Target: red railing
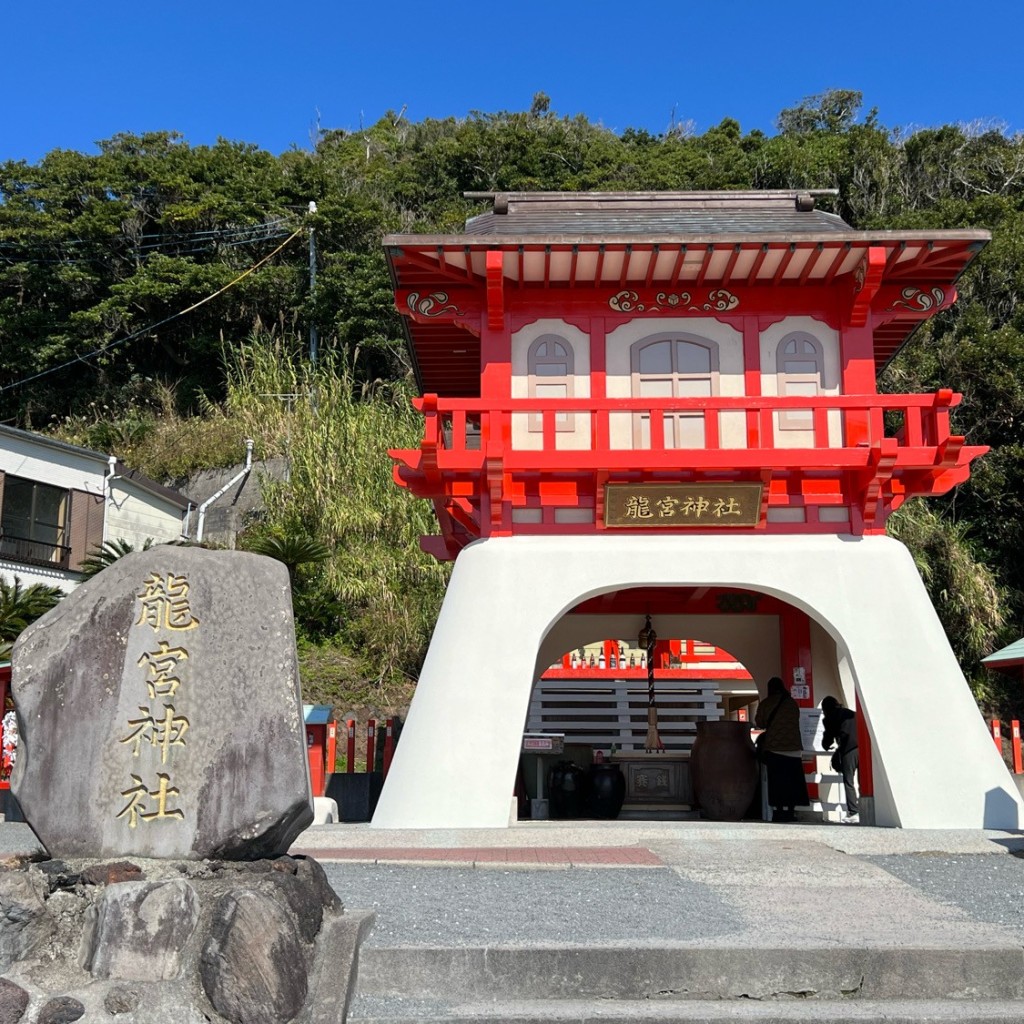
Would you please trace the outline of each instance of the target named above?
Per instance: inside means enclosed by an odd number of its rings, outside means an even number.
[[[727,453],[732,465],[765,464],[764,452],[771,451],[778,455],[811,449],[828,450],[828,462],[840,451],[875,446],[887,437],[894,440],[898,449],[938,449],[963,440],[950,438],[949,410],[959,403],[961,396],[947,389],[930,395],[848,395],[808,397],[754,396],[722,396],[698,398],[637,398],[513,399],[503,400],[442,398],[428,394],[414,403],[426,418],[422,451],[483,454],[498,450],[506,456],[516,452],[533,457],[539,448],[513,445],[513,424],[527,436],[542,436],[542,452],[558,452],[578,460],[588,452],[606,456],[610,451],[678,452],[682,447],[666,443],[665,420],[681,414],[700,419],[704,436],[697,450]],[[611,448],[615,414],[643,418],[650,442]],[[800,444],[781,448],[780,439],[797,431],[780,430],[775,414],[786,411],[810,414]],[[744,444],[723,446],[722,414],[745,414]],[[830,413],[839,413],[839,427],[830,429]],[[574,430],[565,430],[567,416],[575,417]],[[573,447],[559,444],[559,438],[573,437]],[[586,417],[589,431],[579,429],[579,417]],[[743,451],[761,454],[743,458]]]

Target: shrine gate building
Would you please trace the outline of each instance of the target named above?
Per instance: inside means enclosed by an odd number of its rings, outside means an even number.
[[[985,231],[860,232],[815,206],[819,191],[690,193],[473,193],[494,205],[456,236],[397,235],[385,239],[398,309],[404,317],[421,392],[424,436],[418,449],[393,451],[395,482],[434,504],[440,532],[421,541],[427,553],[456,563],[404,730],[373,820],[375,827],[505,827],[531,694],[546,670],[573,650],[602,637],[635,636],[648,613],[663,637],[697,638],[730,653],[763,691],[768,676],[781,675],[805,708],[831,694],[859,712],[863,819],[901,827],[1018,828],[1022,809],[907,549],[884,534],[887,516],[910,498],[943,494],[967,478],[972,460],[985,452],[949,429],[958,394],[878,394],[875,377],[919,324],[956,300],[955,282],[989,237]]]

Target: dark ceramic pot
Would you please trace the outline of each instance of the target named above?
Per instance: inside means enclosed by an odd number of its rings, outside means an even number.
[[[551,819],[569,819],[582,817],[586,809],[588,788],[588,779],[586,771],[580,766],[568,759],[556,763],[549,772],[548,785]]]
[[[728,721],[698,723],[690,758],[691,775],[695,799],[705,817],[714,820],[736,821],[741,819],[750,806],[757,785],[758,777],[755,749],[750,737],[749,723]]]
[[[618,816],[625,798],[626,786],[625,776],[618,765],[610,763],[593,764],[589,770],[590,795],[588,808],[591,816],[604,819],[613,819]]]

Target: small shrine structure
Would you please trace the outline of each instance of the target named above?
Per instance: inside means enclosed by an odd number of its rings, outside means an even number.
[[[919,324],[955,302],[955,282],[990,235],[981,230],[861,232],[816,207],[820,191],[689,193],[471,193],[493,205],[457,235],[395,235],[384,243],[420,386],[424,434],[419,448],[393,451],[395,482],[434,504],[440,532],[421,541],[426,552],[456,564],[403,734],[372,823],[379,827],[506,826],[532,690],[548,668],[578,646],[606,637],[635,636],[649,615],[661,637],[692,638],[729,652],[763,690],[768,676],[781,675],[804,708],[831,694],[860,713],[862,819],[889,826],[1018,828],[1023,808],[1015,786],[997,753],[908,551],[885,533],[886,518],[907,499],[943,494],[968,478],[971,461],[986,451],[950,431],[958,393],[879,394],[875,377]]]

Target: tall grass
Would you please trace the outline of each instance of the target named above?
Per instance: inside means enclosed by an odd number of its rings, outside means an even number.
[[[257,441],[256,450],[285,456],[289,469],[287,481],[261,481],[268,516],[263,529],[278,536],[306,536],[320,541],[333,551],[330,558],[314,566],[299,567],[295,610],[308,639],[338,646],[345,675],[372,681],[378,704],[404,704],[422,662],[447,581],[448,569],[420,551],[419,536],[438,530],[428,503],[410,497],[394,484],[388,447],[418,447],[423,422],[411,407],[409,390],[398,383],[360,389],[346,364],[329,356],[314,369],[281,339],[259,337],[237,350],[229,367],[226,415]]]
[[[980,557],[969,534],[967,525],[944,518],[931,503],[911,500],[889,518],[888,533],[908,546],[959,661],[980,704],[995,707],[1005,701],[1000,680],[987,673],[980,663],[982,658],[1007,641],[1005,633],[1009,612],[1006,591],[995,573]]]
[[[327,560],[299,565],[295,573],[294,600],[306,697],[321,703],[369,704],[389,712],[408,703],[428,644],[448,579],[448,569],[420,551],[419,536],[438,531],[429,503],[413,498],[393,483],[389,447],[418,447],[423,419],[411,408],[411,390],[399,382],[360,387],[342,357],[326,356],[314,369],[304,357],[301,344],[276,334],[257,335],[223,354],[227,397],[221,406],[206,402],[197,417],[180,414],[173,389],[155,384],[118,412],[102,407],[63,422],[57,432],[65,440],[119,456],[132,467],[162,481],[181,481],[198,470],[230,466],[240,461],[245,437],[253,438],[256,459],[285,458],[288,469],[287,480],[263,478],[260,483],[267,514],[237,540],[241,548],[259,537],[322,542],[331,551]]]

